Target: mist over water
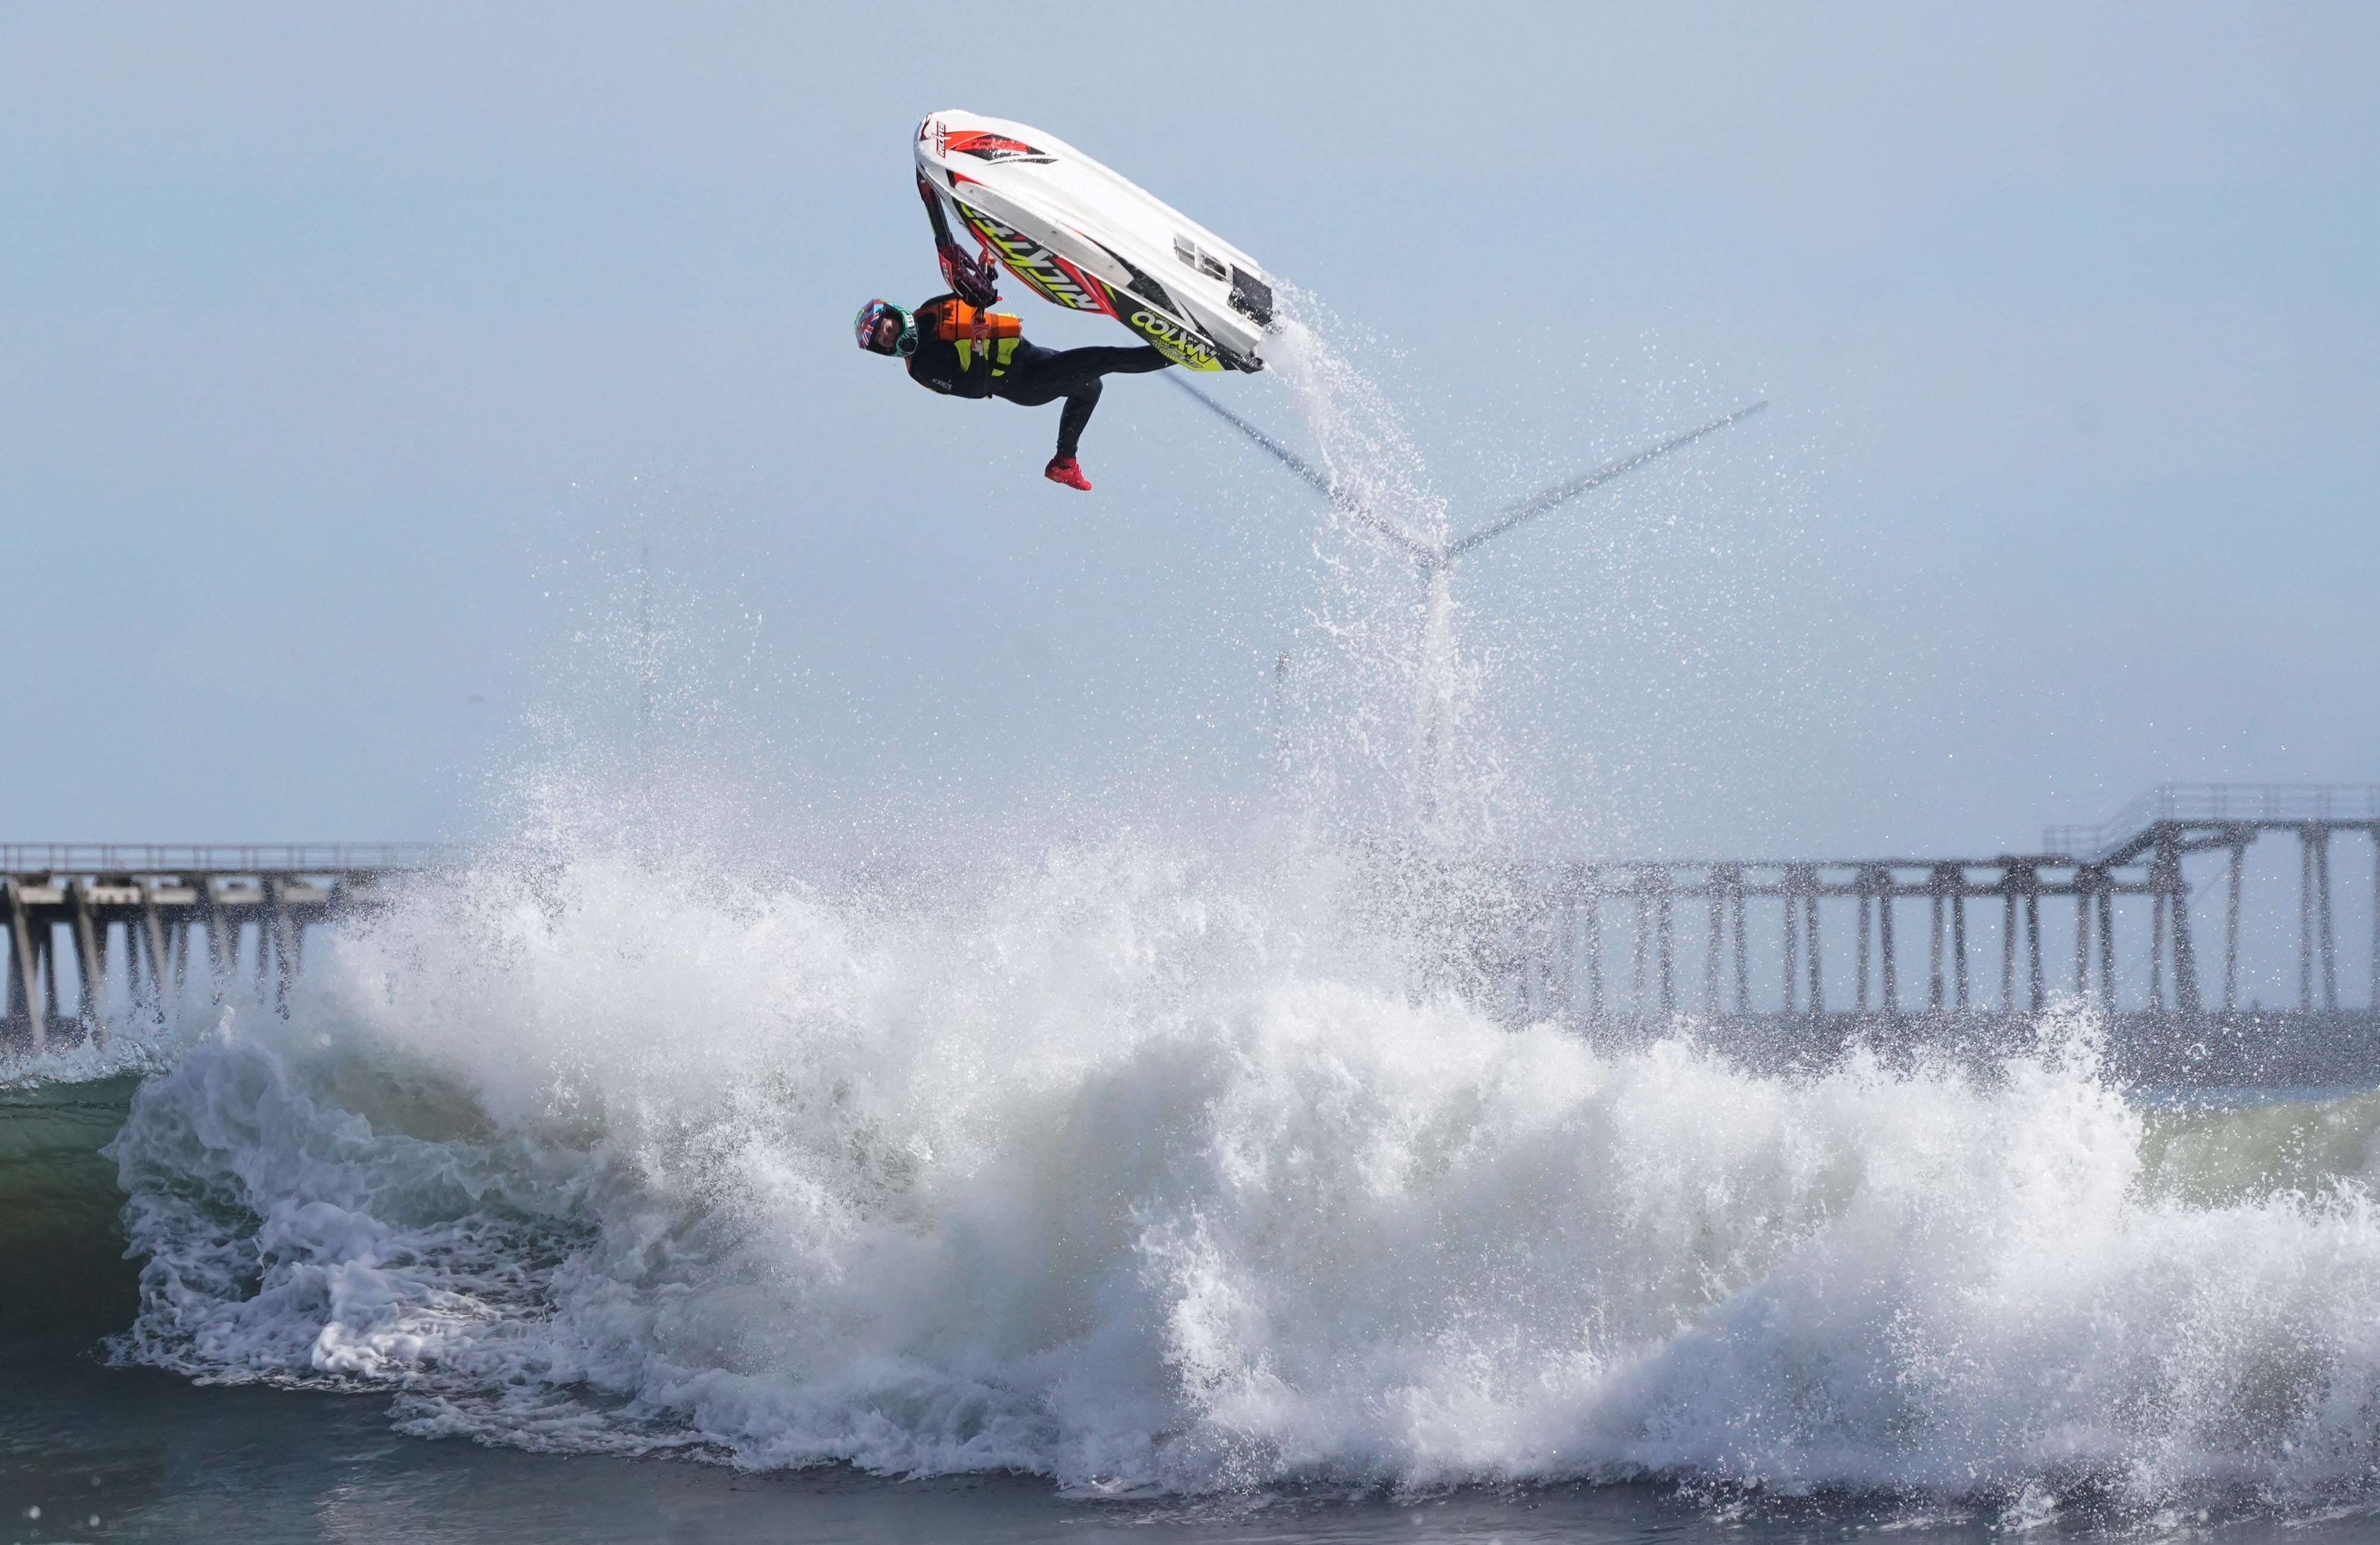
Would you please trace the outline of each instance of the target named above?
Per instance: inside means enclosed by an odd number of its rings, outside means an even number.
[[[1685,1022],[1649,1044],[1597,1046],[1553,1023],[1510,1024],[1464,962],[1495,865],[1529,858],[1543,819],[1486,701],[1499,662],[1465,650],[1458,598],[1338,516],[1318,536],[1298,660],[1281,680],[1279,797],[1198,830],[1099,829],[1062,843],[947,834],[900,852],[830,830],[739,833],[750,786],[698,754],[704,694],[676,687],[639,630],[629,673],[660,690],[653,734],[624,759],[557,732],[503,795],[514,837],[321,942],[287,1019],[237,1001],[199,1022],[139,1090],[112,1149],[142,1271],[140,1317],[108,1355],[200,1380],[389,1391],[401,1431],[564,1453],[674,1453],[759,1469],[843,1462],[894,1475],[1020,1470],[1091,1496],[1658,1478],[1723,1510],[1755,1493],[1887,1493],[2019,1525],[2089,1511],[2154,1521],[2204,1508],[2303,1515],[2373,1501],[2380,1455],[2380,1095],[2162,1111],[2107,1077],[2087,1020],[2051,1017],[2030,1051],[1994,1066],[1844,1061],[1792,1076],[1749,1069]],[[1276,359],[1330,471],[1408,529],[1442,539],[1450,518],[1391,405],[1310,328],[1292,326]]]

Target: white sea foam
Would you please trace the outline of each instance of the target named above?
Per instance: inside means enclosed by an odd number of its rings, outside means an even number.
[[[1024,1467],[1082,1488],[1205,1490],[1315,1477],[1409,1485],[1652,1472],[1794,1488],[1847,1485],[1997,1495],[2037,1511],[2082,1490],[2148,1506],[2214,1488],[2311,1507],[2370,1488],[2380,1390],[2380,1235],[2356,1164],[2258,1178],[2336,1110],[2218,1162],[2204,1133],[2148,1142],[2145,1118],[2071,1045],[1982,1075],[1848,1064],[1822,1076],[1757,1077],[1681,1040],[1604,1056],[1553,1026],[1505,1029],[1452,1000],[1412,1002],[1381,941],[1328,928],[1326,866],[1243,875],[1124,843],[1053,856],[1042,871],[953,915],[896,914],[590,857],[528,882],[492,870],[465,911],[423,895],[339,944],[294,1020],[239,1013],[140,1092],[115,1151],[147,1269],[143,1314],[122,1354],[208,1379],[324,1381],[399,1390],[405,1427],[562,1450],[696,1446],[750,1466],[844,1460],[889,1472]]]

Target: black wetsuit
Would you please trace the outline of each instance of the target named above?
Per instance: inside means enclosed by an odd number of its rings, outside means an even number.
[[[917,348],[906,362],[913,380],[935,392],[968,398],[997,396],[1024,407],[1040,406],[1062,396],[1067,400],[1060,420],[1056,456],[1070,459],[1077,454],[1079,438],[1101,395],[1101,377],[1109,373],[1141,373],[1164,368],[1171,362],[1153,347],[1090,347],[1055,351],[1022,339],[1001,340],[990,349],[970,347],[968,362],[962,364],[959,343],[937,336],[942,308],[958,298],[943,294],[917,308]],[[1013,344],[1002,363],[1001,344]]]

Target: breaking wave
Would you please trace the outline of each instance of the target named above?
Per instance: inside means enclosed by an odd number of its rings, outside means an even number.
[[[2365,1189],[2380,1153],[2380,1096],[2155,1112],[2109,1084],[2074,1026],[2001,1066],[1754,1074],[1687,1037],[1603,1052],[1548,1023],[1512,1030],[1449,995],[1415,997],[1383,939],[1335,925],[1329,865],[1279,861],[1263,874],[1124,842],[1075,850],[941,915],[591,857],[535,876],[489,870],[344,936],[294,1018],[235,1011],[138,1092],[113,1150],[143,1268],[140,1317],[115,1355],[201,1378],[394,1390],[404,1429],[563,1451],[681,1449],[751,1467],[842,1461],[889,1473],[1026,1469],[1087,1490],[1204,1490],[1310,1480],[1401,1486],[1650,1476],[1762,1488],[1877,1489],[2157,1507],[2210,1497],[2295,1509],[2366,1497],[2380,1454],[2380,1230]]]

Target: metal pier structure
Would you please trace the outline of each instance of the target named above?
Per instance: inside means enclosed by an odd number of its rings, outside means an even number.
[[[130,1013],[160,1014],[189,990],[194,960],[204,962],[205,980],[220,995],[242,965],[244,938],[258,992],[282,1004],[302,961],[307,929],[374,903],[389,877],[440,863],[447,850],[417,844],[168,845],[0,844],[0,943],[5,943],[6,995],[0,1041],[34,1052],[85,1038],[104,1041],[112,1022]],[[62,1012],[63,979],[72,970],[75,1007]],[[120,938],[124,966],[119,991],[110,967]]]
[[[2294,1040],[2380,1053],[2380,785],[2166,785],[2101,826],[2049,828],[2039,853],[1973,858],[1581,861],[1560,864],[1504,934],[1499,967],[1517,1016],[1556,1018],[1591,1032],[1667,1027],[1682,1016],[1735,1031],[1791,1032],[1802,1043],[1837,1044],[1854,1035],[1913,1038],[2027,1028],[2057,1003],[2088,1007],[2114,1029],[2168,1044],[2250,1040],[2265,1049]],[[2265,838],[2295,839],[2295,1004],[2242,1001],[2243,929],[2269,959],[2275,910],[2242,907],[2249,850]],[[2369,983],[2343,997],[2333,855],[2358,838],[2371,874]],[[2202,938],[2190,869],[2219,862],[2219,940]],[[1828,979],[1828,957],[1849,979]],[[1821,934],[1823,918],[1850,934]]]

